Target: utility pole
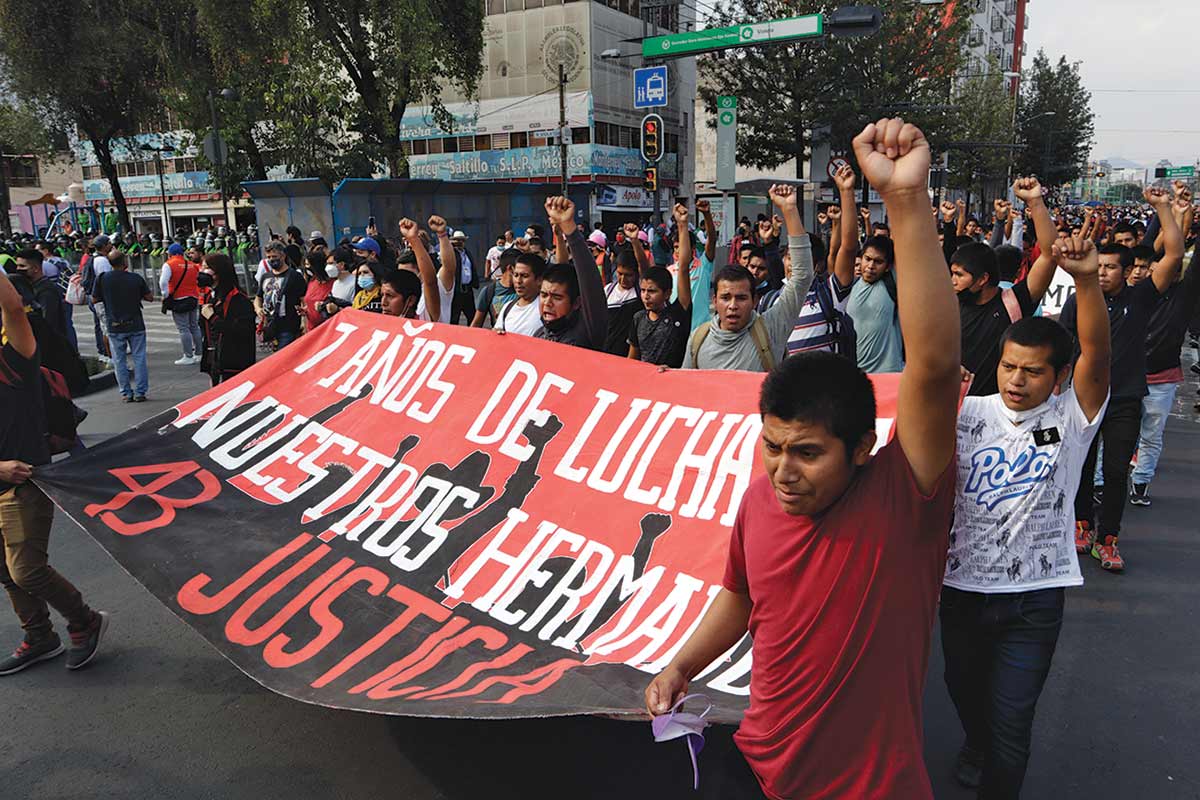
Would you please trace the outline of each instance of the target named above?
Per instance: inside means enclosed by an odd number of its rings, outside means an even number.
[[[160,186],[160,199],[162,203],[163,223],[163,230],[164,240],[171,238],[171,233],[168,208],[166,198],[163,166],[161,150],[155,150],[155,160]]]
[[[569,176],[568,171],[568,156],[566,102],[566,76],[564,63],[559,63],[559,102],[560,110],[559,133],[561,171],[562,195],[567,197]]]

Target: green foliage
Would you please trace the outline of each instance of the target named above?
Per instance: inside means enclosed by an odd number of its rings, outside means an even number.
[[[952,134],[954,143],[949,160],[951,187],[972,191],[984,183],[1006,182],[1008,169],[1014,151],[1003,147],[963,146],[964,144],[977,145],[1009,144],[1013,142],[1013,120],[1014,100],[1007,88],[1008,83],[998,65],[994,61],[988,73],[970,76],[956,87],[954,101],[957,111],[950,119],[948,131]]]
[[[39,115],[31,108],[0,101],[0,151],[9,154],[26,154],[49,158],[55,155],[55,142],[52,133],[47,129]]]
[[[960,43],[970,23],[966,2],[951,7],[919,5],[911,0],[878,0],[872,4],[884,11],[882,30],[872,36],[857,39],[827,38],[823,43],[807,42],[763,48],[737,49],[700,58],[700,94],[710,114],[715,114],[717,95],[738,95],[738,162],[758,168],[772,168],[792,158],[805,156],[811,143],[803,141],[803,131],[816,124],[830,124],[833,147],[844,149],[867,122],[896,112],[921,125],[935,146],[946,139],[950,76],[957,72],[962,62]],[[708,23],[710,28],[828,11],[843,4],[813,0],[737,0]]]
[[[1055,186],[1072,181],[1080,176],[1088,156],[1094,131],[1094,116],[1090,107],[1091,95],[1083,88],[1078,62],[1068,62],[1064,56],[1052,66],[1044,51],[1039,50],[1025,74],[1018,117],[1018,128],[1021,140],[1027,145],[1018,158],[1018,169],[1027,174],[1037,174],[1046,185]]]

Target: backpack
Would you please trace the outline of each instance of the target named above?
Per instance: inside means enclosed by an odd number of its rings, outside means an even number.
[[[857,364],[857,336],[852,318],[842,310],[837,309],[828,281],[827,277],[818,275],[814,277],[812,287],[824,316],[836,341],[833,347],[835,353]]]
[[[52,455],[67,452],[78,443],[77,427],[87,416],[87,412],[79,408],[73,403],[66,379],[60,372],[44,367],[40,367],[43,403],[46,416],[46,440]]]
[[[94,270],[94,258],[89,258],[83,269],[82,282],[83,289],[88,299],[96,295],[94,293],[96,278],[96,274]]]
[[[757,348],[760,361],[764,372],[770,372],[776,365],[776,360],[770,344],[769,335],[766,325],[761,316],[756,316],[750,330],[750,334]],[[705,322],[692,332],[689,342],[689,347],[692,357],[693,365],[697,365],[699,352],[704,341],[711,331],[712,322]]]
[[[27,316],[41,355],[41,363],[61,377],[68,388],[68,396],[79,396],[87,390],[90,380],[86,365],[67,339],[55,330],[45,320],[39,307],[28,309]]]

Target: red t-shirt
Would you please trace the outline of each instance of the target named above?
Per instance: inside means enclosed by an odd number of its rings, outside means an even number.
[[[780,507],[767,476],[754,481],[743,498],[733,530],[724,587],[753,601],[748,627],[753,640],[750,706],[734,739],[770,798],[932,798],[922,754],[922,694],[933,623],[945,565],[955,486],[954,458],[950,458],[932,496],[922,496],[898,441],[894,438],[861,470],[840,500],[818,518],[787,515]]]
[[[323,282],[314,278],[308,281],[303,301],[304,308],[309,330],[313,330],[325,320],[321,315],[320,308],[331,294],[334,282],[331,280]]]

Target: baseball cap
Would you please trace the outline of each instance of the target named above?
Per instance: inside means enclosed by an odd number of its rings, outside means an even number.
[[[106,235],[102,234],[93,238],[93,245],[99,247],[109,245],[111,242],[110,238]]]
[[[382,252],[379,245],[372,237],[364,237],[351,245],[352,249],[373,252],[377,257]]]
[[[309,241],[320,240],[324,241],[323,233],[320,231],[315,230],[310,232]]]
[[[167,255],[185,255],[185,250],[181,245],[177,243],[172,243],[167,250]]]

